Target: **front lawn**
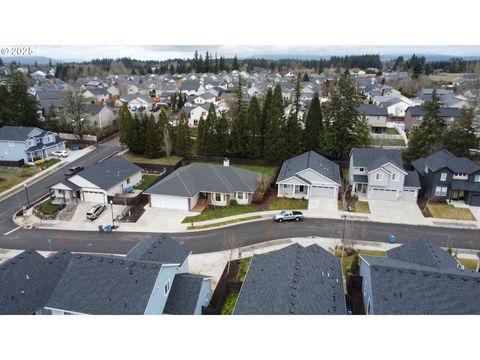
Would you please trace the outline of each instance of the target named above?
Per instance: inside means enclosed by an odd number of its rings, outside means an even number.
[[[183,159],[181,157],[175,156],[166,157],[158,158],[153,159],[147,158],[140,154],[136,154],[129,151],[122,155],[125,159],[131,162],[138,163],[150,164],[161,165],[174,165]]]
[[[272,199],[271,200],[268,205],[268,210],[304,210],[308,209],[308,200],[295,199],[287,198],[282,198],[276,197]]]
[[[43,213],[47,215],[52,215],[59,211],[61,208],[61,206],[56,204],[54,204],[50,201],[52,200],[49,200],[42,203],[40,208]]]
[[[241,218],[214,223],[202,225],[189,226],[188,225],[187,230],[193,230],[204,229],[222,226],[247,221],[260,219],[263,217],[259,215],[255,215],[257,216],[253,216]]]
[[[428,212],[433,218],[437,218],[457,220],[466,220],[475,221],[476,219],[468,208],[457,208],[452,205],[444,203],[430,203],[427,207]]]
[[[141,191],[148,189],[159,176],[160,175],[146,174],[142,176],[142,183],[135,188],[138,190],[143,190]]]
[[[56,158],[52,158],[41,164],[42,169],[43,168],[46,169],[56,164],[61,161],[60,159]]]
[[[30,177],[36,174],[41,171],[40,167],[36,166],[23,166],[25,167],[13,168],[9,168],[5,167],[0,169],[0,192],[7,190],[16,185],[26,180]]]
[[[240,263],[238,271],[236,277],[236,281],[241,282],[245,281],[244,280],[249,267],[252,259],[253,258],[249,257],[247,258],[242,258],[240,261]]]
[[[477,266],[478,262],[477,260],[473,259],[466,259],[458,258],[459,263],[466,267],[467,268],[476,271]]]
[[[222,315],[232,315],[234,308],[238,298],[239,293],[229,293],[226,297],[223,305],[222,306],[220,313]]]
[[[257,209],[249,205],[239,205],[235,206],[225,207],[213,209],[207,209],[198,215],[186,217],[182,222],[183,223],[199,222],[227,217],[237,215],[248,213],[256,212]]]
[[[367,201],[356,201],[354,206],[350,206],[349,210],[351,211],[349,212],[360,213],[370,213],[369,205]],[[343,201],[342,200],[338,200],[338,210],[340,211],[344,211],[343,205]]]

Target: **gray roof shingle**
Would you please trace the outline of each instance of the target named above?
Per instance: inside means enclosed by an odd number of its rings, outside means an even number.
[[[394,149],[370,148],[352,148],[351,155],[353,158],[353,167],[364,167],[368,169],[368,171],[372,171],[389,162],[401,169],[404,170],[401,153],[400,150]]]
[[[461,114],[461,109],[457,108],[449,107],[441,107],[439,111],[439,116],[442,117],[459,117]],[[419,106],[412,106],[414,107],[409,107],[405,112],[409,112],[411,116],[419,117],[420,116],[425,116],[426,111],[423,107]]]
[[[201,192],[211,192],[231,194],[235,192],[249,192],[253,194],[261,182],[261,174],[246,170],[236,168],[232,166],[220,166],[208,164],[193,163],[178,169],[145,191],[145,194],[157,194],[192,197]]]
[[[175,276],[164,310],[164,314],[177,315],[193,315],[195,311],[196,306],[202,285],[206,277],[198,275],[186,273],[184,274],[179,274]]]
[[[156,237],[140,242],[133,248],[130,251],[127,255],[127,259],[142,261],[154,262],[168,264],[177,264],[181,265],[186,260],[190,253],[190,251],[184,246],[179,243],[169,235],[163,234]]]
[[[0,314],[20,315],[24,314],[29,315],[42,308],[47,302],[69,262],[72,256],[70,252],[66,251],[61,251],[53,255],[46,258],[41,255],[37,252],[32,250],[27,250],[10,259],[5,261],[0,264]]]
[[[325,314],[346,314],[346,309],[340,260],[316,244],[305,248],[298,244],[293,244],[280,250],[260,255],[254,255],[243,284],[234,311],[235,315],[275,315],[290,314],[304,315]]]
[[[446,168],[450,169],[452,172],[457,173],[471,174],[480,170],[480,166],[468,158],[455,156],[446,149],[443,149],[427,157],[418,159],[413,161],[412,164],[414,167],[421,175],[425,175],[425,166],[427,166],[431,171],[435,172],[441,169]]]
[[[313,151],[309,151],[284,161],[283,163],[277,179],[277,183],[294,176],[301,177],[295,174],[307,169],[311,169],[340,185],[341,181],[339,165]]]
[[[78,173],[79,176],[87,180],[101,188],[107,190],[139,172],[143,170],[136,165],[129,162],[120,156],[114,156],[97,164],[93,165]]]
[[[421,188],[421,185],[418,173],[415,171],[407,171],[407,176],[405,176],[404,185],[404,187],[419,188]]]
[[[356,109],[360,115],[373,116],[383,116],[387,117],[388,115],[388,110],[385,108],[380,107],[374,104],[361,104],[356,107]]]
[[[24,141],[27,140],[28,136],[35,128],[36,127],[11,126],[7,125],[0,128],[0,140],[20,141]]]

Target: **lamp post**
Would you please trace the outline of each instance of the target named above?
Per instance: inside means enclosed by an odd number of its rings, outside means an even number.
[[[28,208],[30,204],[29,201],[29,197],[28,193],[27,184],[24,184],[25,194],[26,192],[27,204],[27,208]]]
[[[111,206],[111,210],[112,222],[112,229],[114,225],[114,220],[113,205],[113,200],[109,200],[111,201],[109,202]]]

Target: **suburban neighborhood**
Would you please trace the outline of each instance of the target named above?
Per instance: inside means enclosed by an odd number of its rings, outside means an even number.
[[[0,210],[2,214],[0,249],[0,315],[480,315],[480,62],[469,58],[429,59],[422,55],[400,56],[387,59],[377,54],[319,57],[311,60],[232,57],[209,51],[195,51],[189,58],[148,61],[125,58],[84,61],[24,61],[0,57]]]

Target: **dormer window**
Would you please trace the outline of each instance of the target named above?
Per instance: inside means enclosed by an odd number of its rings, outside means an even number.
[[[365,168],[361,167],[360,169],[359,167],[359,172],[363,173],[365,170]]]
[[[427,173],[428,173],[429,168],[427,167],[429,166],[425,166],[425,168],[424,172]]]
[[[440,180],[440,181],[445,182],[447,179],[447,173],[441,173]]]

